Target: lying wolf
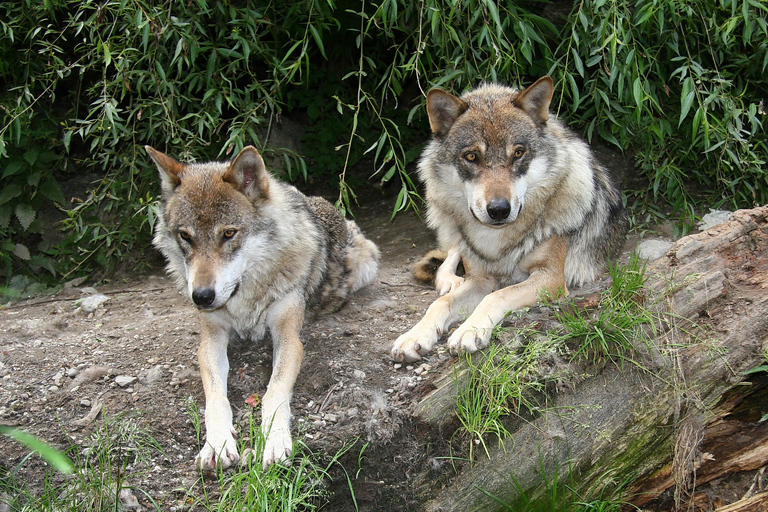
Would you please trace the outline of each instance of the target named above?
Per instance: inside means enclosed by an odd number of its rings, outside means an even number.
[[[435,285],[443,295],[429,307],[422,320],[395,341],[391,356],[398,361],[415,361],[431,350],[441,334],[460,318],[461,313],[472,313],[447,340],[450,351],[472,353],[487,346],[494,328],[512,310],[535,304],[542,290],[554,295],[593,280],[603,271],[605,263],[622,248],[627,225],[621,195],[606,171],[592,156],[588,146],[549,113],[554,81],[545,76],[523,91],[498,85],[483,85],[459,98],[437,88],[429,91],[426,105],[433,137],[419,162],[419,176],[426,186],[427,224],[435,230],[445,259],[436,272]],[[467,275],[458,277],[455,269],[461,262]],[[426,270],[427,261],[418,270]]]
[[[324,199],[306,196],[271,176],[256,148],[246,147],[230,162],[191,163],[184,164],[146,145],[146,150],[159,168],[162,186],[162,209],[157,222],[154,243],[167,259],[169,272],[198,309],[202,336],[198,356],[206,403],[205,411],[206,441],[195,462],[203,469],[225,468],[239,462],[231,409],[227,396],[228,357],[226,347],[232,334],[260,341],[269,330],[274,348],[272,375],[262,402],[262,430],[266,440],[262,461],[264,467],[287,458],[292,452],[289,404],[303,357],[303,346],[299,336],[306,312],[327,312],[340,308],[350,294],[372,282],[378,271],[379,248],[365,238],[355,223],[345,219]]]

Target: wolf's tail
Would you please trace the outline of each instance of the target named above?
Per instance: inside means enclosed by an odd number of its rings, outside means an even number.
[[[376,245],[365,237],[355,222],[347,220],[348,243],[346,257],[346,266],[350,273],[351,292],[354,292],[371,283],[376,277],[378,273],[378,264],[380,256],[380,251]]]
[[[426,284],[434,284],[435,277],[438,269],[447,257],[447,252],[438,249],[434,249],[425,254],[414,266],[413,273],[415,279]]]

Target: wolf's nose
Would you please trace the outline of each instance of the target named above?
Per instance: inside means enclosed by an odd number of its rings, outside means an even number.
[[[193,291],[192,296],[193,302],[199,307],[210,307],[213,303],[215,299],[215,293],[214,289],[210,288],[198,288]]]
[[[489,216],[492,220],[499,221],[507,218],[511,211],[511,206],[508,200],[504,199],[494,199],[489,202],[486,209]]]

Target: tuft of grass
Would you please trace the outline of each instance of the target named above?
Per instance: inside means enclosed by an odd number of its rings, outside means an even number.
[[[461,431],[469,440],[469,459],[474,461],[474,446],[480,445],[485,453],[490,458],[485,439],[490,435],[497,436],[500,446],[504,446],[502,441],[511,435],[502,422],[502,418],[511,414],[520,414],[523,409],[531,413],[538,405],[531,399],[534,392],[543,390],[545,383],[537,378],[541,356],[552,348],[548,343],[537,340],[530,340],[519,354],[514,350],[499,343],[493,343],[484,353],[474,356],[466,355],[466,375],[459,375],[458,365],[454,365],[454,378],[459,386],[459,392],[456,396],[456,414],[461,423]]]
[[[93,511],[124,510],[120,492],[127,491],[142,499],[142,506],[149,502],[149,510],[166,510],[169,504],[156,500],[146,491],[134,485],[152,465],[153,458],[162,455],[162,447],[136,419],[118,415],[105,422],[91,437],[87,446],[72,446],[67,452],[74,466],[72,475],[64,479],[50,470],[46,475],[41,489],[34,489],[20,476],[22,467],[34,452],[11,471],[0,471],[0,495],[13,511],[26,512],[73,510]],[[272,465],[266,471],[261,468],[261,454],[265,442],[256,420],[251,416],[248,435],[242,436],[241,453],[247,454],[246,444],[253,444],[250,456],[246,455],[243,464],[231,470],[201,476],[190,489],[180,489],[187,509],[221,512],[253,510],[286,512],[316,510],[327,504],[330,494],[327,487],[333,468],[339,467],[346,477],[354,509],[358,509],[351,478],[339,461],[355,444],[347,444],[332,456],[314,453],[302,442],[296,441],[293,448],[294,454],[286,465]],[[193,400],[187,406],[199,433],[199,414]],[[357,463],[362,464],[363,448]]]
[[[581,309],[572,301],[566,301],[561,308],[554,310],[555,319],[562,324],[562,332],[552,334],[558,343],[573,341],[577,342],[572,358],[585,358],[594,363],[606,359],[620,366],[636,349],[636,340],[640,335],[638,327],[652,323],[653,317],[650,311],[643,307],[645,282],[647,281],[645,262],[633,253],[625,267],[614,263],[609,269],[613,280],[611,287],[602,294],[596,310]]]
[[[263,471],[261,461],[265,440],[256,418],[252,414],[249,418],[247,435],[243,435],[239,448],[243,458],[240,466],[230,471],[218,471],[212,483],[201,477],[191,488],[184,491],[186,496],[184,501],[192,506],[211,512],[237,512],[245,510],[276,511],[317,510],[326,504],[330,496],[327,485],[332,478],[331,472],[337,465],[346,477],[354,510],[358,509],[351,478],[339,460],[352,448],[354,442],[346,444],[331,456],[312,452],[307,445],[299,440],[294,441],[292,457],[282,464],[273,464]]]
[[[567,461],[567,473],[562,474],[562,463],[556,462],[549,473],[545,468],[545,464],[540,453],[537,474],[541,483],[537,489],[526,489],[522,483],[512,473],[509,479],[510,483],[516,490],[518,497],[514,502],[510,503],[491,493],[481,488],[482,492],[497,502],[503,510],[511,512],[619,512],[623,510],[640,510],[628,502],[623,498],[627,487],[631,482],[631,478],[618,481],[612,476],[612,470],[607,471],[602,478],[604,484],[598,495],[585,499],[574,489],[573,466]]]

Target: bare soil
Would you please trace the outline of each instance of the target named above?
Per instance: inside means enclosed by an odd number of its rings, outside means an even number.
[[[204,399],[196,357],[199,334],[195,308],[175,288],[171,280],[165,276],[159,256],[151,254],[154,272],[102,284],[95,288],[69,287],[51,297],[40,297],[14,304],[0,311],[0,423],[22,428],[64,449],[74,445],[88,446],[91,435],[108,419],[120,415],[136,419],[158,441],[163,451],[144,471],[126,475],[127,483],[141,489],[165,510],[185,510],[183,489],[190,489],[200,477],[192,464],[198,449],[195,429],[186,410],[190,396],[202,408]],[[453,469],[440,458],[451,454],[447,439],[424,435],[411,420],[411,405],[429,390],[432,377],[453,362],[443,348],[415,365],[396,365],[388,355],[393,340],[416,322],[437,295],[434,290],[416,283],[410,275],[413,262],[434,246],[434,236],[413,212],[402,212],[390,222],[392,199],[381,196],[354,210],[358,224],[383,252],[379,280],[353,297],[342,311],[304,324],[305,358],[292,400],[295,434],[314,451],[333,454],[346,443],[356,443],[342,462],[350,471],[360,510],[421,510],[424,478],[448,479]],[[245,425],[253,409],[245,400],[264,392],[271,368],[271,346],[244,341],[231,344],[229,395],[238,422]],[[334,494],[324,510],[353,510],[345,479],[339,473],[330,490]],[[3,437],[0,446],[4,455],[0,469],[16,468],[28,451]],[[34,485],[40,485],[45,463],[34,457],[22,465],[22,476]],[[99,293],[109,298],[89,313],[79,300]],[[150,504],[144,495],[137,495],[142,508]],[[365,445],[359,473],[357,457]],[[722,485],[730,492],[735,484]]]

